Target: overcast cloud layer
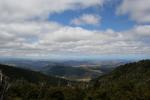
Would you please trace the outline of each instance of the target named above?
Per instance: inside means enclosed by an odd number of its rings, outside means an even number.
[[[69,25],[63,25],[58,22],[50,21],[47,20],[48,16],[54,13],[61,13],[67,10],[85,9],[89,7],[96,6],[100,6],[102,7],[106,0],[60,0],[59,2],[56,0],[0,0],[0,55],[5,56],[47,56],[53,54],[71,54],[76,55],[74,54],[92,55],[99,54],[99,55],[103,54],[107,55],[112,54],[150,54],[150,25],[146,24],[142,25],[142,24],[135,25],[135,27],[129,30],[123,31],[118,32],[112,29],[102,30],[104,31],[98,30],[91,30],[80,27],[81,24],[95,25],[100,24],[102,19],[101,16],[96,15],[88,13],[86,13],[77,18],[73,19],[69,22],[77,27],[67,26]],[[150,23],[150,4],[149,0],[124,0],[118,6],[116,11],[118,16],[128,14],[130,18],[138,23]]]

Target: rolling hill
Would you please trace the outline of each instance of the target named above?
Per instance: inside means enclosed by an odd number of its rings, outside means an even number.
[[[93,69],[89,67],[76,67],[66,66],[60,65],[56,65],[54,66],[47,66],[42,69],[44,70],[41,70],[42,72],[48,75],[50,75],[60,77],[71,80],[84,81],[88,81],[92,78],[94,78],[99,76],[103,74],[103,72],[101,72],[101,71],[97,69]]]
[[[69,79],[67,80],[84,81],[88,81],[92,79],[102,75],[108,73],[113,70],[116,66],[124,64],[130,61],[124,60],[118,60],[120,59],[114,60],[78,60],[62,60],[60,61],[44,60],[20,59],[0,59],[0,63],[3,64],[12,66],[20,68],[29,69],[29,70],[38,71],[45,74],[52,76],[56,76],[62,78]]]
[[[42,73],[21,69],[15,68],[9,66],[1,65],[0,69],[7,75],[13,79],[23,79],[31,81],[24,84],[18,83],[14,83],[9,89],[6,93],[4,97],[7,100],[150,100],[150,60],[142,60],[142,61],[131,63],[126,64],[118,67],[111,72],[94,79],[87,83],[83,83],[79,82],[75,85],[73,86],[70,84],[66,84],[62,86],[53,86],[50,84],[41,85],[39,84],[34,84],[31,79],[27,77],[35,78],[38,82],[41,81],[45,80],[45,78],[39,78],[39,76],[44,77]],[[46,76],[48,80],[53,81],[57,84],[58,82],[57,78],[48,77]]]
[[[6,65],[4,65],[0,64],[0,69],[5,76],[10,77],[8,78],[12,81],[19,80],[23,80],[33,83],[45,82],[51,84],[51,85],[55,85],[59,83],[57,82],[61,82],[61,84],[67,84],[67,80],[66,80],[59,78],[54,77],[45,75],[39,72],[29,70],[15,67],[10,66]]]

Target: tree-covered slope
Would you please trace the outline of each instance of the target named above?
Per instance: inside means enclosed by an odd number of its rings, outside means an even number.
[[[106,75],[100,77],[92,81],[90,83],[94,85],[90,91],[92,99],[93,97],[94,99],[92,100],[150,100],[150,60],[141,60],[143,61],[127,64],[120,66],[110,73]]]
[[[0,69],[4,75],[8,77],[10,81],[21,80],[23,80],[34,83],[45,82],[51,84],[55,84],[55,85],[59,83],[57,82],[61,82],[62,84],[66,84],[67,82],[67,81],[63,79],[50,76],[45,75],[39,72],[37,72],[25,69],[14,67],[6,65],[1,65],[0,63]]]
[[[63,86],[53,86],[50,84],[43,84],[45,85],[37,84],[29,83],[29,82],[22,84],[18,82],[17,83],[13,83],[6,93],[5,96],[6,100],[150,100],[150,60],[143,60],[141,61],[127,64],[120,66],[114,70],[110,73],[99,77],[86,84],[87,83],[78,83],[75,85],[68,84]]]

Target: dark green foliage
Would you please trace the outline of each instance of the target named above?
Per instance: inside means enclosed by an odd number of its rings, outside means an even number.
[[[104,100],[150,100],[150,60],[145,60],[138,62],[134,63],[130,63],[130,64],[123,65],[117,68],[109,74],[102,76],[92,81],[91,83],[94,84],[94,88],[96,88],[96,90],[94,92],[95,95],[93,97],[94,99],[98,98]],[[105,98],[103,97],[107,97],[107,99]]]
[[[75,87],[68,87],[66,86],[62,87],[58,87],[47,85],[42,85],[44,86],[39,85],[26,82],[23,84],[17,83],[13,83],[13,84],[9,90],[6,97],[7,100],[18,100],[18,99],[15,98],[19,98],[19,100],[79,100],[83,100],[85,97],[85,93],[84,89],[79,88]]]
[[[36,84],[32,82],[24,80],[19,80],[11,83],[11,86],[8,91],[5,97],[6,100],[150,100],[150,60],[144,60],[139,62],[127,64],[119,67],[107,75],[101,76],[99,78],[95,79],[88,83],[82,83],[82,82],[74,84],[72,83],[66,85],[52,86],[51,84],[43,83],[45,82],[40,82]]]
[[[67,83],[67,81],[63,79],[50,76],[45,75],[39,72],[32,71],[25,69],[18,68],[5,65],[0,65],[0,69],[3,73],[4,74],[9,77],[10,81],[23,80],[33,83],[38,83],[43,82],[48,83],[52,85],[58,85],[58,83],[60,83],[66,85]]]

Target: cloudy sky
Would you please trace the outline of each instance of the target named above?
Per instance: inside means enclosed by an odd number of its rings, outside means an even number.
[[[128,56],[129,58],[134,57],[150,57],[150,0],[58,0],[0,0],[0,53],[1,57],[16,57],[47,58],[56,58],[87,57],[122,57]]]

